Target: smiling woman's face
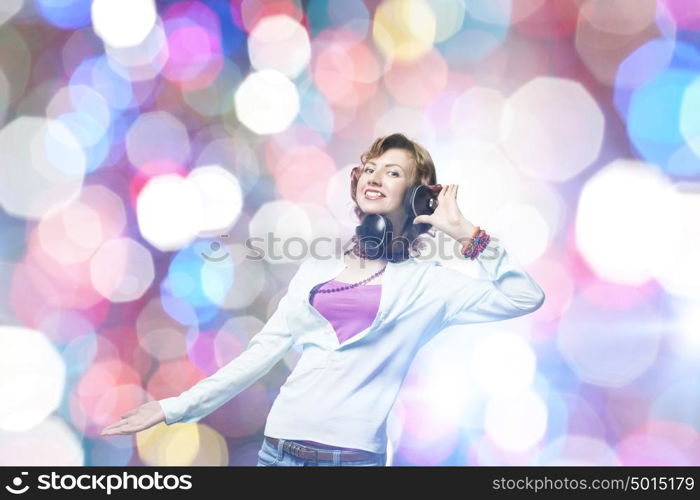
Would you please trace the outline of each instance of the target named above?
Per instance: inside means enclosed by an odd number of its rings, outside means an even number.
[[[407,188],[413,184],[414,171],[415,167],[413,158],[406,150],[395,148],[387,150],[380,156],[367,161],[364,166],[357,185],[356,200],[361,210],[367,214],[384,214],[400,218],[403,214],[403,198]],[[370,193],[375,190],[374,196]]]

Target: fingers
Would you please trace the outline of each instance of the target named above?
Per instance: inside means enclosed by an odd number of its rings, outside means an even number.
[[[120,420],[113,423],[107,426],[102,430],[101,435],[129,434],[143,430],[153,425],[159,421],[164,421],[160,407],[157,403],[151,402],[126,412],[122,415]],[[157,408],[159,414],[152,415]],[[161,420],[156,420],[159,415]]]
[[[443,187],[437,197],[438,204],[446,198],[451,198],[456,200],[459,186],[458,184],[450,184]]]
[[[120,420],[111,424],[107,426],[101,431],[101,435],[123,434],[125,429],[128,429],[128,427],[131,423],[126,419],[136,413],[138,409],[134,409],[127,412],[122,415]]]
[[[125,419],[105,427],[100,434],[103,435],[128,434],[141,430],[141,426]]]
[[[127,418],[137,413],[138,409],[138,408],[134,409],[133,409],[123,414],[121,418],[123,418],[121,419]]]
[[[110,430],[121,425],[123,425],[124,421],[122,420],[121,420],[108,425],[103,429],[103,431],[108,430]]]
[[[114,428],[110,430],[103,430],[101,434],[102,436],[119,435],[131,434],[138,431],[138,429],[128,428],[130,427],[126,427],[122,428]]]
[[[124,427],[127,422],[128,421],[123,420],[118,422],[117,422],[110,425],[104,428],[101,433],[103,435],[108,435],[114,433],[119,430],[120,430]]]
[[[455,184],[450,184],[443,188],[438,196],[438,200],[440,200],[440,196],[447,197],[455,198],[456,199],[458,188],[459,185]]]

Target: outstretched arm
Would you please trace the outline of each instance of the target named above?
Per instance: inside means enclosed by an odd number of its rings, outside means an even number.
[[[124,414],[121,420],[106,427],[103,431],[103,435],[134,433],[164,421],[168,425],[178,422],[196,422],[208,415],[245,389],[268,372],[289,350],[293,344],[292,335],[288,328],[286,319],[289,307],[289,291],[280,300],[275,311],[260,331],[250,341],[245,351],[210,376],[201,380],[187,390],[177,396],[149,402]],[[289,289],[301,272],[302,264],[290,283]]]
[[[201,380],[189,389],[177,396],[159,400],[165,416],[165,421],[168,425],[177,422],[196,422],[211,413],[248,387],[263,376],[289,351],[293,344],[292,336],[287,326],[286,319],[288,308],[288,293],[280,301],[276,310],[260,332],[251,339],[245,351],[209,377]]]

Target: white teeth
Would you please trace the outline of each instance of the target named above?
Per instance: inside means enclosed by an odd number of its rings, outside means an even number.
[[[384,195],[377,192],[369,191],[368,190],[365,194],[367,198],[375,199],[379,198],[384,197]]]

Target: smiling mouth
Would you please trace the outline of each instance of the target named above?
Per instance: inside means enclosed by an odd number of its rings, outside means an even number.
[[[383,199],[387,196],[377,193],[379,192],[374,192],[370,191],[364,193],[364,198],[371,201],[376,200]]]

